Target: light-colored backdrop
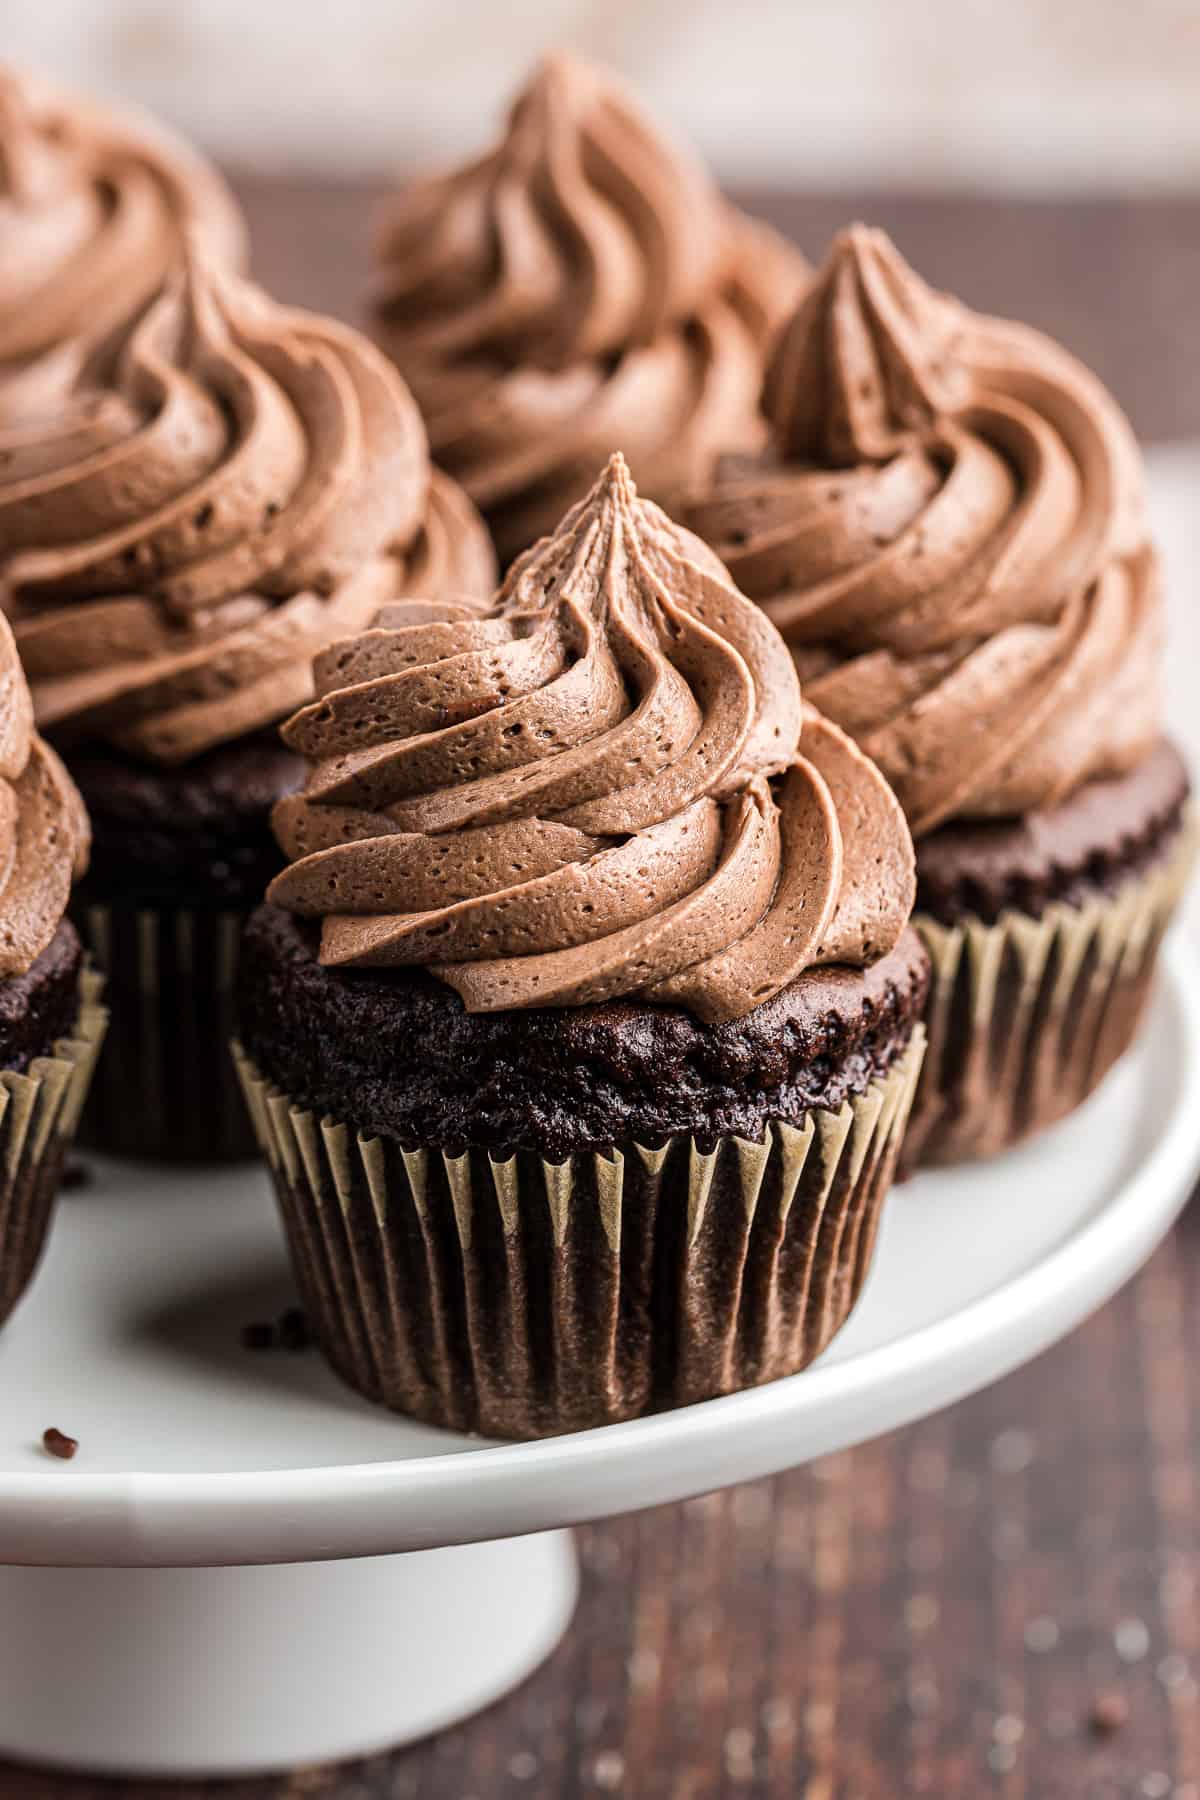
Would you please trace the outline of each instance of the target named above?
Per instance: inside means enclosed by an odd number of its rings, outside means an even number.
[[[1127,186],[1183,187],[1200,180],[1200,0],[713,0],[301,0],[3,0],[0,45],[8,56],[34,61],[95,87],[133,94],[230,159],[360,171],[485,142],[504,97],[542,46],[558,43],[596,55],[626,73],[662,112],[697,139],[721,174],[745,180],[930,182],[1045,189]]]

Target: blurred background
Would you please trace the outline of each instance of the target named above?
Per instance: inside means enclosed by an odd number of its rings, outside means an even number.
[[[89,86],[138,97],[234,163],[358,173],[483,144],[504,99],[540,49],[554,42],[599,58],[630,77],[649,102],[694,138],[722,176],[743,183],[965,187],[1043,192],[1187,188],[1200,178],[1200,5],[1188,0],[930,0],[902,5],[893,0],[516,0],[340,0],[336,7],[297,0],[204,0],[49,0],[39,5],[8,2],[4,18],[4,54],[44,64]]]

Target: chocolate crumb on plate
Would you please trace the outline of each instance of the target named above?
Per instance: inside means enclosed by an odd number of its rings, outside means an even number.
[[[73,1160],[64,1167],[60,1180],[60,1190],[64,1192],[79,1190],[92,1184],[93,1178],[93,1169],[87,1164],[78,1160]]]
[[[1120,1693],[1111,1692],[1096,1696],[1089,1713],[1089,1726],[1094,1735],[1106,1736],[1120,1730],[1129,1720],[1129,1704]]]
[[[307,1316],[300,1307],[291,1307],[284,1310],[274,1322],[267,1320],[252,1321],[242,1328],[241,1341],[243,1348],[253,1351],[281,1349],[293,1352],[304,1351],[312,1347],[314,1340]]]
[[[278,1341],[283,1348],[297,1352],[306,1350],[312,1346],[313,1340],[312,1334],[306,1314],[299,1308],[289,1308],[281,1315],[278,1324]]]
[[[78,1440],[51,1426],[44,1431],[42,1439],[43,1448],[49,1455],[62,1460],[71,1460],[75,1456],[79,1446]]]

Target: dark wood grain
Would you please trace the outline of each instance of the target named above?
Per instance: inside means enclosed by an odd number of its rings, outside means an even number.
[[[1062,1345],[992,1389],[919,1425],[782,1478],[583,1531],[584,1593],[573,1633],[525,1688],[468,1725],[408,1751],[349,1767],[218,1787],[131,1786],[0,1769],[0,1800],[189,1800],[216,1791],[226,1800],[526,1800],[618,1794],[646,1800],[897,1800],[897,1796],[1014,1800],[1200,1800],[1200,1376],[1200,1211],[1191,1213],[1132,1286]],[[1039,322],[1074,345],[1117,389],[1146,437],[1200,431],[1200,200],[1076,204],[822,196],[760,203],[817,254],[835,225],[854,213],[886,223],[925,274],[979,302]],[[283,294],[353,316],[361,293],[370,196],[359,188],[246,181],[261,277]],[[1090,1722],[1097,1701],[1111,1696],[1129,1709],[1126,1724],[1101,1737]]]

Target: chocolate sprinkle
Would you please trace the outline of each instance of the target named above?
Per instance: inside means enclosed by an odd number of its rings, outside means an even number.
[[[51,1427],[44,1431],[42,1439],[43,1448],[49,1455],[62,1460],[70,1460],[74,1458],[79,1447],[79,1441],[55,1428]]]
[[[307,1317],[300,1308],[290,1308],[281,1315],[278,1326],[278,1339],[282,1347],[293,1352],[305,1351],[312,1346],[313,1338]]]
[[[315,1341],[307,1316],[301,1308],[293,1306],[284,1310],[276,1321],[262,1320],[250,1322],[241,1329],[242,1347],[253,1352],[280,1349],[295,1352],[309,1350]]]

